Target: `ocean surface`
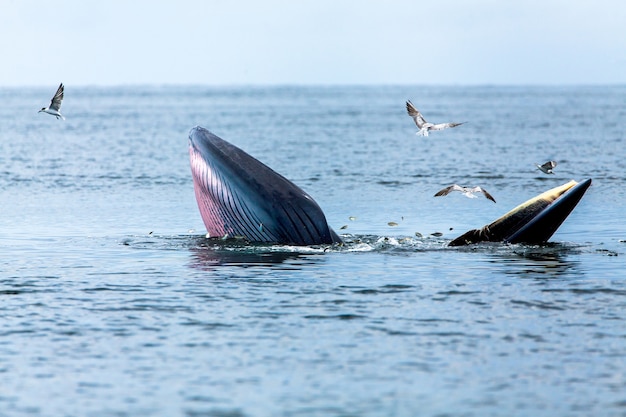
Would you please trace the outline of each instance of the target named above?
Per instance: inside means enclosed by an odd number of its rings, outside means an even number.
[[[626,86],[510,87],[478,86],[271,87],[137,86],[106,88],[66,86],[62,121],[37,111],[48,103],[57,86],[0,90],[0,391],[0,416],[175,416],[198,417],[308,416],[626,416]],[[207,239],[194,196],[188,156],[188,131],[199,124],[250,153],[306,190],[323,209],[331,226],[345,238],[346,245],[306,247],[249,245]],[[448,249],[445,244],[465,231],[485,225],[531,197],[568,181],[594,180],[583,199],[546,246],[491,244]],[[404,107],[409,98],[431,122],[468,122],[461,126],[420,138]],[[433,194],[449,184],[480,185],[496,197],[496,204],[484,198],[468,199],[458,193],[435,199]],[[559,162],[552,175],[544,175],[533,165],[553,159]]]

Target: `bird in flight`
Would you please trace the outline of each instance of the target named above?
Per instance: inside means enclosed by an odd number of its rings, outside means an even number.
[[[62,83],[61,83],[51,101],[50,106],[42,108],[39,112],[44,112],[56,116],[57,119],[61,118],[61,119],[65,120],[65,118],[60,112],[62,102],[64,95],[64,87]]]
[[[558,162],[554,161],[548,161],[543,164],[539,165],[540,164],[535,164],[537,168],[546,174],[554,174],[553,172],[553,168],[555,168]]]
[[[464,123],[443,123],[435,124],[427,122],[422,115],[419,110],[417,110],[410,100],[407,100],[406,105],[407,110],[408,114],[412,117],[419,130],[416,134],[422,136],[428,136],[430,130],[441,130],[458,126]]]
[[[495,199],[485,190],[478,186],[474,187],[463,187],[456,184],[453,184],[437,192],[434,196],[437,197],[449,195],[448,194],[453,191],[459,191],[464,195],[469,198],[477,198],[476,193],[483,193],[485,197],[495,203]]]

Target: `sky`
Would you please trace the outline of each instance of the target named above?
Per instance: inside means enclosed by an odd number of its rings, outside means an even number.
[[[626,84],[626,3],[622,0],[533,0],[517,1],[495,0],[203,0],[99,0],[0,0],[0,53],[0,86],[50,86],[63,82],[67,85],[96,86],[145,84],[168,85],[194,84],[209,85],[277,85],[424,84],[429,85]]]

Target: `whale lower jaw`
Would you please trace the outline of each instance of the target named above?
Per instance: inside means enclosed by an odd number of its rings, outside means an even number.
[[[579,183],[573,180],[565,184],[547,191],[521,204],[493,222],[479,229],[471,230],[451,241],[448,246],[459,246],[482,242],[494,242],[538,244],[547,242],[576,206],[591,184],[591,178]]]

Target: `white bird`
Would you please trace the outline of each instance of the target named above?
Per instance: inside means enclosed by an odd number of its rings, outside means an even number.
[[[478,186],[474,187],[463,187],[456,184],[453,184],[441,190],[433,196],[437,197],[449,195],[448,194],[453,191],[459,191],[464,195],[469,198],[478,198],[473,194],[478,192],[483,193],[485,197],[495,203],[495,199],[485,190]]]
[[[441,130],[458,126],[464,123],[443,123],[435,124],[427,122],[422,115],[419,110],[417,110],[410,100],[407,100],[406,105],[407,110],[408,114],[412,117],[419,130],[416,134],[423,136],[428,136],[430,130]]]
[[[548,161],[541,165],[537,164],[535,164],[538,169],[547,174],[554,174],[552,170],[556,167],[557,163],[556,161]]]
[[[64,95],[64,87],[62,83],[61,83],[51,101],[50,106],[42,108],[39,112],[44,112],[56,116],[57,119],[61,118],[61,119],[65,120],[65,118],[60,112],[62,102]]]

